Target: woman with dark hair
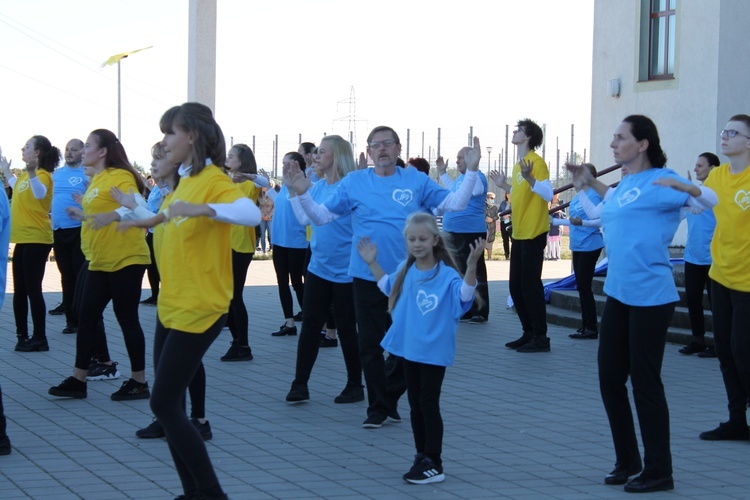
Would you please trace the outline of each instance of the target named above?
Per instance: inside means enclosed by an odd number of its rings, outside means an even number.
[[[247,309],[244,302],[243,295],[248,268],[253,258],[255,250],[255,227],[232,225],[231,230],[233,289],[233,295],[228,312],[227,325],[233,338],[229,350],[220,359],[225,362],[234,361],[251,361],[253,357],[248,338],[248,318]],[[245,196],[257,204],[260,188],[269,186],[268,180],[264,177],[259,175],[255,158],[252,149],[245,144],[236,144],[229,150],[225,166],[228,173]]]
[[[274,203],[274,215],[272,223],[271,240],[273,248],[273,262],[277,279],[279,296],[284,316],[284,323],[271,336],[298,335],[295,320],[302,320],[302,314],[294,316],[292,295],[289,286],[290,279],[300,307],[303,305],[304,287],[303,279],[305,259],[308,246],[306,234],[306,227],[298,222],[288,198],[290,194],[285,183],[278,194],[274,194],[270,189],[267,193]],[[283,169],[288,170],[292,162],[296,162],[304,173],[306,165],[304,157],[297,152],[288,152],[283,159]]]
[[[256,226],[260,220],[260,211],[218,166],[226,164],[224,136],[210,109],[203,104],[190,102],[170,109],[162,116],[160,127],[165,135],[163,142],[169,161],[180,164],[178,171],[181,179],[173,194],[166,199],[159,214],[148,220],[129,222],[123,226],[154,227],[158,225],[161,236],[156,255],[162,279],[154,338],[154,362],[156,373],[151,408],[163,428],[186,498],[227,499],[220,485],[199,431],[184,412],[184,393],[202,364],[203,357],[224,326],[232,297],[231,225]]]
[[[685,268],[685,289],[687,306],[691,324],[691,329],[693,340],[687,345],[681,348],[678,352],[689,355],[697,353],[699,357],[716,357],[713,346],[708,346],[705,341],[705,321],[703,303],[703,291],[707,290],[709,307],[711,303],[711,280],[708,276],[712,261],[711,256],[711,243],[716,225],[716,219],[712,210],[706,210],[698,214],[693,214],[686,210],[682,211],[687,220],[687,240],[684,253]],[[714,153],[706,152],[698,156],[694,169],[697,181],[704,182],[713,168],[720,166],[720,160]],[[691,180],[690,172],[687,179]]]
[[[26,165],[25,170],[18,179],[10,170],[10,163],[3,158],[0,162],[0,167],[13,192],[11,207],[11,232],[10,241],[15,244],[12,262],[14,291],[13,306],[18,341],[14,350],[23,352],[48,351],[49,347],[46,336],[46,316],[42,285],[47,259],[52,247],[53,237],[50,214],[53,190],[53,183],[51,174],[60,162],[61,154],[60,150],[52,145],[46,137],[38,135],[28,140],[22,149],[22,158]],[[33,325],[33,336],[29,339],[27,317],[30,306]]]
[[[600,390],[611,428],[616,456],[615,469],[603,479],[606,484],[625,484],[626,492],[647,492],[673,489],[669,412],[660,375],[668,327],[679,299],[672,274],[668,247],[679,224],[681,208],[688,206],[699,212],[716,204],[716,196],[710,189],[686,183],[673,171],[665,168],[666,156],[662,150],[656,126],[644,115],[627,116],[616,129],[611,145],[615,159],[628,173],[614,189],[597,180],[585,166],[567,164],[584,208],[592,220],[601,217],[609,264],[604,290],[607,300],[602,316],[598,358]],[[626,384],[630,376],[643,442],[645,464],[641,459]],[[591,187],[604,201],[595,207],[584,190]],[[628,479],[643,470],[639,477]]]
[[[85,142],[82,159],[83,165],[94,169],[95,174],[82,199],[82,210],[71,206],[66,210],[70,216],[86,222],[81,228],[82,247],[89,265],[81,293],[75,364],[72,375],[56,386],[49,389],[49,394],[59,397],[87,398],[87,377],[89,365],[96,348],[98,325],[104,310],[110,301],[123,334],[131,365],[131,377],[110,397],[114,401],[148,399],[150,394],[145,375],[145,337],[139,321],[138,311],[143,275],[150,261],[149,252],[142,231],[134,228],[120,233],[111,222],[119,220],[123,209],[111,192],[115,188],[124,193],[135,193],[139,198],[144,182],[129,162],[123,146],[111,130],[99,129],[93,131]]]

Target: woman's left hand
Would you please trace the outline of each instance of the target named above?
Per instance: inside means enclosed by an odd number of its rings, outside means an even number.
[[[477,238],[474,243],[470,243],[470,252],[467,258],[467,266],[476,266],[479,259],[483,256],[485,247],[485,238]]]
[[[120,221],[120,216],[115,212],[108,212],[90,216],[88,224],[94,229],[100,229],[108,225],[113,222]]]

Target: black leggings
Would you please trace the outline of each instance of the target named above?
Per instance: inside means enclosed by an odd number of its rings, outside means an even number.
[[[220,333],[228,316],[222,315],[205,333],[197,334],[167,328],[157,319],[154,346],[154,363],[156,372],[150,402],[152,411],[163,427],[176,468],[186,496],[198,491],[203,493],[221,491],[220,486],[203,440],[198,431],[189,420],[183,408],[185,391],[201,367],[203,356]]]
[[[146,236],[146,241],[150,252],[151,262],[147,268],[147,275],[151,291],[151,297],[158,299],[160,279],[160,274],[157,267],[154,251],[153,240],[153,232],[148,232]]]
[[[30,304],[34,332],[33,336],[39,338],[46,338],[46,307],[42,291],[42,284],[47,260],[52,246],[48,244],[32,243],[17,243],[14,249],[12,264],[12,268],[14,280],[14,289],[13,306],[17,337],[28,337],[28,329],[27,318]]]
[[[70,305],[76,325],[78,324],[78,318],[80,317],[82,302],[83,291],[86,285],[85,284],[88,278],[88,273],[89,261],[84,261],[79,270],[76,280],[76,288]],[[100,316],[97,322],[95,336],[93,358],[100,362],[105,363],[111,361],[107,342],[105,329],[102,316]]]
[[[707,289],[709,307],[711,307],[711,280],[708,274],[711,265],[698,265],[685,262],[685,289],[687,306],[691,324],[692,336],[703,339],[705,336],[705,320],[703,304],[703,291]]]
[[[596,305],[592,289],[592,282],[594,275],[596,263],[602,250],[600,249],[590,251],[573,251],[572,255],[573,267],[579,296],[581,305],[582,323],[582,327],[586,330],[598,332],[597,323],[597,316]]]
[[[672,475],[672,461],[670,447],[670,433],[669,412],[661,377],[661,371],[668,327],[675,309],[675,303],[643,307],[630,306],[608,296],[602,317],[598,357],[600,391],[610,424],[618,466],[629,468],[642,465],[626,383],[630,376],[633,392],[633,396],[639,421],[644,451],[644,475],[655,478],[662,478]]]
[[[89,270],[82,292],[79,325],[76,343],[76,357],[75,368],[87,370],[96,346],[97,326],[108,303],[112,300],[114,313],[121,328],[133,372],[143,371],[145,367],[145,337],[139,321],[138,308],[145,265],[130,265],[116,271],[110,272]]]
[[[78,327],[77,318],[73,309],[73,300],[76,284],[78,274],[84,261],[84,256],[81,249],[81,238],[80,240],[81,226],[72,228],[60,229],[54,230],[54,241],[53,246],[55,254],[55,260],[61,276],[62,296],[62,302],[65,307],[65,313],[67,326]]]
[[[226,324],[230,331],[234,340],[241,346],[249,346],[248,333],[248,313],[244,302],[243,295],[248,269],[253,257],[253,253],[242,253],[232,250],[233,293],[233,297],[230,303],[227,322]]]
[[[418,454],[422,453],[434,461],[437,465],[441,465],[441,460],[443,433],[443,422],[440,412],[440,397],[442,384],[446,369],[445,367],[410,361],[404,358],[403,363],[408,398],[411,410],[410,415],[416,450]]]
[[[326,322],[326,318],[330,313],[330,306],[333,305],[333,309],[344,359],[347,371],[347,385],[355,385],[360,386],[362,382],[362,371],[359,354],[352,288],[352,283],[337,283],[326,280],[308,271],[305,281],[305,285],[307,289],[303,305],[303,313],[304,319],[298,343],[297,354],[296,373],[293,385],[306,386],[319,351],[321,329]]]
[[[278,245],[274,245],[273,252],[273,262],[277,279],[279,296],[285,320],[294,317],[292,296],[289,286],[290,279],[297,298],[298,303],[301,307],[303,303],[304,287],[303,280],[305,257],[308,248],[289,248]]]

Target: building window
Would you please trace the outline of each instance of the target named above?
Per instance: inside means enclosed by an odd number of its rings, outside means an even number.
[[[649,45],[648,80],[674,79],[675,49],[675,20],[676,0],[650,0],[649,23]]]

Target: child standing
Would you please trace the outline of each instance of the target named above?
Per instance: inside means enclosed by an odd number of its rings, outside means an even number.
[[[455,335],[460,317],[469,310],[473,301],[476,284],[476,265],[484,250],[484,241],[480,238],[470,245],[466,274],[462,280],[456,265],[441,236],[433,216],[425,213],[414,213],[407,219],[404,231],[408,257],[393,275],[387,275],[377,261],[377,246],[367,237],[361,239],[357,248],[376,280],[381,291],[389,297],[389,309],[394,321],[380,345],[390,353],[404,358],[405,378],[411,412],[411,421],[417,453],[412,468],[402,477],[405,481],[415,484],[425,484],[445,481],[441,459],[443,428],[439,405],[440,393],[446,367],[453,364],[455,353]]]

